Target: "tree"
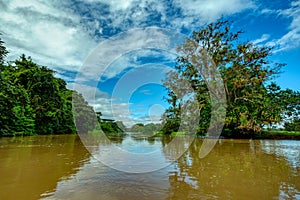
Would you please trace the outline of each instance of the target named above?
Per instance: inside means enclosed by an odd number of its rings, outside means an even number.
[[[20,59],[15,61],[13,66],[9,66],[6,72],[6,76],[12,81],[14,85],[24,88],[28,93],[30,101],[30,106],[32,107],[35,118],[35,131],[39,134],[50,134],[71,133],[75,131],[72,116],[70,102],[72,99],[70,94],[66,88],[66,83],[61,79],[54,77],[54,71],[44,66],[40,66],[33,62],[31,58],[27,58],[23,54]]]
[[[285,122],[284,127],[286,131],[300,131],[300,118],[295,118],[297,119],[294,119],[290,122]]]
[[[88,101],[87,103],[83,96],[83,95],[75,91],[73,91],[73,96],[72,94],[73,102],[73,106],[72,108],[74,116],[76,126],[78,134],[86,134],[91,131],[95,130],[99,130],[99,122],[100,118],[97,119],[96,113],[94,111],[92,107],[88,105]]]
[[[22,86],[16,85],[9,79],[7,75],[7,71],[8,67],[4,63],[4,59],[8,52],[5,47],[3,42],[0,37],[0,106],[0,114],[1,112],[0,121],[1,126],[0,129],[0,136],[26,135],[33,135],[35,127],[34,126],[34,120],[35,116],[31,114],[32,108],[29,103],[30,102],[28,93]]]
[[[131,132],[142,132],[144,127],[144,124],[142,123],[136,123],[138,124],[134,124],[130,129]]]
[[[35,126],[34,121],[36,115],[32,114],[33,109],[32,109],[27,91],[23,87],[15,86],[8,81],[2,78],[0,85],[0,114],[1,112],[0,121],[1,126],[0,129],[0,136],[26,135],[33,135],[35,132]]]
[[[4,59],[8,53],[8,52],[5,46],[4,47],[4,43],[1,39],[0,37],[0,64],[3,64],[4,63]],[[1,37],[1,32],[0,35]]]
[[[39,66],[30,59],[22,55],[20,59],[8,65],[2,65],[0,76],[1,80],[0,87],[1,116],[0,118],[1,126],[0,135],[22,135],[45,134],[56,134],[75,133],[76,129],[73,118],[72,105],[72,92],[66,88],[66,83],[64,80],[54,77],[54,71],[44,66]]]
[[[28,135],[41,134],[49,134],[86,133],[93,130],[99,126],[95,113],[92,107],[88,105],[83,96],[75,91],[67,90],[65,81],[54,76],[55,72],[47,67],[38,65],[37,63],[33,62],[31,58],[23,55],[16,61],[4,64],[4,58],[8,52],[4,46],[0,38],[0,125],[0,136]],[[121,132],[116,123],[110,123],[101,125],[111,132]],[[76,127],[74,121],[76,122]]]
[[[186,41],[183,45],[179,46],[178,51],[180,55],[177,59],[176,71],[170,72],[164,81],[164,85],[169,89],[169,96],[168,101],[172,104],[165,114],[167,120],[178,121],[182,115],[181,109],[183,100],[176,89],[181,88],[182,80],[186,80],[194,91],[198,105],[201,111],[201,115],[199,123],[198,133],[203,134],[207,132],[210,123],[211,111],[211,95],[219,96],[224,89],[226,96],[227,112],[223,134],[234,136],[239,136],[252,134],[261,132],[263,126],[280,122],[283,118],[283,112],[287,109],[289,102],[283,102],[279,96],[284,94],[275,83],[267,84],[279,74],[284,64],[273,63],[269,59],[273,48],[262,46],[256,46],[250,42],[240,42],[239,37],[242,31],[232,32],[230,29],[230,22],[226,21],[217,21],[219,22],[209,24],[199,31],[193,33],[191,37],[186,39]],[[222,81],[222,84],[211,84],[218,81]],[[221,77],[216,77],[219,73]]]

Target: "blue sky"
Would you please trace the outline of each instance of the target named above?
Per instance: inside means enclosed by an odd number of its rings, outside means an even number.
[[[23,52],[39,64],[48,66],[58,72],[57,76],[62,78],[68,82],[68,87],[80,90],[95,109],[102,111],[105,117],[124,121],[128,125],[139,122],[147,123],[152,122],[158,122],[161,114],[167,105],[162,99],[166,94],[161,82],[167,72],[173,67],[176,54],[172,49],[182,41],[182,36],[189,36],[193,30],[197,30],[206,23],[213,22],[222,17],[228,18],[234,21],[232,25],[233,30],[245,30],[241,37],[241,41],[251,41],[258,45],[271,45],[275,47],[271,61],[288,64],[283,70],[285,72],[275,81],[283,88],[290,88],[294,90],[300,90],[300,68],[299,64],[300,46],[300,0],[279,0],[269,1],[247,0],[107,0],[12,0],[0,0],[0,31],[10,53],[7,60],[17,59]],[[132,30],[141,29],[149,27],[165,29],[164,33],[159,29],[147,35],[150,39],[158,41],[157,48],[148,49],[140,43],[146,42],[142,32]],[[97,63],[91,62],[91,55],[99,55],[103,59]],[[169,48],[159,48],[164,44]],[[84,76],[77,76],[84,71]],[[103,66],[99,67],[102,62]]]

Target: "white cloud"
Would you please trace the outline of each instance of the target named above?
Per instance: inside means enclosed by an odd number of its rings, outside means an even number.
[[[285,51],[288,50],[300,47],[300,0],[296,0],[298,1],[293,1],[290,8],[288,9],[278,11],[279,14],[286,17],[291,19],[291,23],[289,27],[289,31],[284,35],[280,38],[276,40],[271,41],[267,44],[270,45],[277,46],[278,48],[275,52]]]
[[[268,34],[264,34],[261,36],[262,37],[251,42],[256,45],[256,44],[260,44],[266,41],[270,38],[270,35]]]
[[[132,6],[132,2],[133,4],[134,0],[104,0],[101,2],[107,3],[111,5],[111,10],[125,10]]]
[[[87,85],[74,83],[70,83],[67,87],[72,90],[75,90],[82,94],[86,101],[88,101],[91,106],[95,106],[100,103],[109,103],[110,101],[110,95],[107,93],[100,91],[98,88],[89,86]]]
[[[31,1],[15,0],[11,0],[9,1],[4,1],[5,7],[1,11],[0,23],[2,24],[1,31],[4,32],[2,36],[10,52],[9,59],[15,59],[23,53],[31,57],[40,64],[55,67],[59,66],[64,68],[65,70],[76,71],[92,48],[96,45],[92,38],[78,25],[81,18],[71,13],[67,13],[61,10],[54,5],[47,1],[29,0]]]
[[[130,103],[115,103],[114,99],[107,93],[101,91],[97,88],[86,85],[80,84],[72,83],[68,85],[69,90],[70,89],[75,90],[82,94],[85,100],[93,107],[94,111],[101,111],[103,118],[107,118],[116,120],[117,121],[123,121],[125,125],[129,125],[133,124],[131,116],[129,110]]]
[[[135,0],[84,0],[85,2],[90,3],[97,3],[99,2],[110,5],[111,6],[110,9],[113,10],[125,10],[132,6],[132,5]]]
[[[113,119],[117,121],[121,121],[123,122],[125,126],[130,127],[134,124],[139,122],[140,118],[135,118],[133,114],[130,110],[130,105],[132,105],[131,103],[127,102],[123,102],[117,97],[113,97],[107,93],[101,91],[97,88],[86,85],[80,84],[72,83],[68,85],[69,90],[70,89],[75,90],[82,94],[85,100],[93,107],[94,111],[101,111],[103,118]]]
[[[111,28],[126,30],[133,28],[139,28],[151,26],[157,26],[166,28],[179,29],[183,27],[190,29],[194,29],[197,28],[205,23],[213,21],[220,18],[220,17],[242,12],[247,9],[251,9],[256,8],[254,1],[250,0],[172,0],[174,1],[166,0],[159,0],[161,1],[153,0],[84,0],[89,3],[101,3],[107,5],[109,8],[109,14],[104,17],[112,19],[110,22]],[[91,15],[99,19],[104,20],[97,12],[91,11]]]
[[[277,11],[270,9],[265,8],[261,10],[261,14],[277,14]]]
[[[174,1],[173,5],[178,5],[184,11],[182,15],[190,17],[192,22],[196,17],[197,20],[198,18],[200,22],[205,22],[212,21],[216,20],[222,16],[225,16],[241,12],[245,10],[246,9],[252,9],[256,7],[253,1],[249,0],[174,0]]]
[[[147,124],[151,123],[155,124],[159,124],[163,121],[161,121],[161,116],[145,116],[143,117],[142,117],[134,119],[134,123],[129,126],[130,128],[133,125],[138,123]]]
[[[143,0],[85,0],[75,3],[68,0],[63,1],[55,0],[50,1],[44,0],[2,0],[0,23],[2,24],[3,38],[10,52],[8,59],[16,59],[20,54],[24,53],[32,58],[40,64],[49,66],[53,68],[60,68],[71,71],[77,71],[91,50],[95,47],[101,36],[108,37],[114,34],[129,30],[133,28],[141,28],[151,26],[156,26],[176,29],[172,32],[178,31],[183,26],[191,28],[194,26],[201,26],[202,24],[195,24],[203,19],[208,20],[216,19],[222,16],[240,12],[248,8],[253,8],[254,4],[250,0],[214,1],[204,0],[188,1],[178,0],[171,1]],[[144,42],[144,37],[135,34],[134,37],[129,38],[125,41],[129,48],[133,48]],[[160,37],[164,36],[155,35],[151,39],[158,40],[161,42],[170,42],[166,39]],[[111,71],[111,76],[115,75],[119,69],[115,71]],[[110,54],[114,53],[109,51]]]
[[[168,30],[164,29],[152,28],[147,29],[134,29],[123,33],[117,36],[104,41],[97,46],[89,56],[80,70],[76,80],[78,82],[83,82],[87,80],[97,80],[101,77],[111,78],[117,75],[125,69],[129,67],[139,67],[141,63],[136,62],[137,57],[146,57],[155,56],[155,52],[148,49],[154,49],[162,51],[162,56],[166,58],[175,58],[176,53],[175,47],[178,45],[172,41],[173,37],[177,37],[177,41],[181,41],[186,37],[177,33],[172,33]]]

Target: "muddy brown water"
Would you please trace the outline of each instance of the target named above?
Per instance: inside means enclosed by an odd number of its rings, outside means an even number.
[[[166,167],[149,173],[128,173],[116,170],[104,165],[86,150],[79,137],[75,135],[64,135],[62,136],[40,136],[17,138],[0,138],[0,199],[6,200],[29,199],[77,199],[92,200],[96,199],[103,200],[173,200],[196,199],[300,199],[300,141],[284,140],[240,140],[220,139],[209,155],[204,158],[199,158],[199,152],[203,139],[195,139],[184,155]],[[158,148],[164,145],[169,139],[162,138],[148,139],[133,139],[130,135],[118,140],[113,144],[126,149],[136,149],[140,151]],[[177,151],[173,147],[170,151]],[[159,155],[164,156],[163,152]]]

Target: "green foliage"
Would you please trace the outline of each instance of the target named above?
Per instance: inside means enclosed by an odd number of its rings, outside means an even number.
[[[123,130],[119,128],[118,124],[115,122],[100,122],[100,126],[102,131],[105,133],[110,134],[114,133],[115,134],[119,133],[123,133]]]
[[[122,121],[118,121],[114,122],[116,123],[118,128],[123,132],[127,131],[128,129],[124,124]]]
[[[149,124],[144,125],[143,129],[143,133],[152,134],[153,134],[161,130],[162,129],[162,125],[160,124],[149,123]]]
[[[297,119],[294,119],[290,122],[285,122],[284,126],[286,131],[300,131],[300,118],[295,118]]]
[[[123,136],[124,132],[126,129],[124,124],[122,123],[124,122],[118,121],[116,122],[112,120],[110,121],[104,121],[101,119],[101,115],[98,115],[98,124],[97,122],[98,127],[97,128],[99,133],[103,133],[104,132],[108,137]]]
[[[164,115],[165,126],[164,131],[170,134],[170,129],[176,128],[182,116],[181,109],[183,105],[183,99],[181,95],[180,90],[184,89],[182,80],[187,81],[189,85],[193,88],[201,114],[199,123],[198,134],[206,134],[210,123],[211,111],[211,95],[218,96],[225,89],[227,100],[227,113],[223,134],[232,136],[237,135],[250,135],[260,133],[265,125],[272,125],[283,121],[285,114],[294,115],[296,110],[295,106],[299,101],[299,97],[291,90],[282,90],[274,83],[270,83],[270,80],[276,78],[284,64],[272,63],[269,59],[272,48],[263,46],[256,46],[249,42],[245,43],[239,42],[239,36],[241,32],[234,33],[230,31],[230,23],[227,21],[220,21],[208,25],[199,31],[193,33],[178,50],[181,56],[177,58],[178,64],[175,66],[176,72],[170,72],[164,81],[164,85],[169,89],[169,98],[166,100],[170,103],[170,107]],[[224,88],[217,85],[212,88],[208,88],[208,83],[215,81],[223,81]],[[221,74],[220,79],[216,78],[216,70]]]
[[[41,134],[51,134],[86,133],[93,130],[99,130],[99,125],[106,133],[118,133],[122,131],[116,123],[109,123],[103,122],[99,123],[92,107],[87,103],[82,95],[75,91],[67,90],[65,81],[54,76],[54,71],[44,66],[39,66],[30,59],[22,55],[20,59],[8,65],[0,65],[0,90],[0,101],[1,105],[0,110],[1,114],[0,119],[0,136],[28,135]]]
[[[4,63],[4,59],[8,53],[8,52],[5,46],[4,47],[4,43],[1,39],[0,37],[0,64],[3,64]],[[1,32],[0,35],[1,37]]]
[[[74,123],[72,107],[72,96],[73,92],[67,89],[65,81],[61,79],[54,77],[54,72],[46,67],[37,65],[30,59],[22,55],[20,59],[8,65],[1,65],[0,77],[1,81],[0,86],[0,101],[1,105],[0,110],[1,114],[0,119],[0,136],[28,135],[41,134],[57,134],[76,133],[76,128]]]
[[[87,104],[89,103],[87,103],[82,95],[75,91],[73,91],[73,96],[72,94],[73,101],[73,105],[72,109],[74,114],[74,118],[75,120],[76,126],[78,133],[83,134],[85,134],[95,129],[98,130],[99,128],[97,119],[94,111],[92,107]]]
[[[136,123],[138,124],[134,124],[130,129],[131,132],[142,132],[144,127],[144,124],[140,123]]]
[[[270,131],[263,131],[261,134],[257,135],[254,136],[255,139],[282,139],[295,140],[299,140],[300,138],[300,131],[284,131],[276,130],[272,130]]]
[[[162,130],[161,131],[166,134],[170,135],[171,133],[176,132],[179,130],[180,122],[180,118],[169,118],[171,119],[166,119],[164,123],[163,124]]]
[[[92,107],[88,105],[83,96],[75,91],[71,91],[66,88],[66,82],[60,78],[56,78],[54,71],[44,66],[40,66],[24,55],[19,59],[4,66],[4,58],[8,52],[4,46],[0,38],[0,126],[0,136],[30,135],[39,134],[57,134],[76,133],[86,134],[90,132],[99,132],[99,130],[112,136],[122,134],[126,128],[122,122],[111,122],[101,121],[101,112],[95,113]],[[150,125],[146,126],[149,131]]]
[[[27,92],[21,87],[15,86],[8,81],[2,78],[0,85],[0,114],[1,112],[0,121],[1,126],[0,129],[0,136],[19,135],[33,135],[35,131],[34,122],[35,116],[32,112],[32,108],[29,103],[29,98]]]
[[[128,130],[131,132],[137,132],[149,135],[149,134],[152,135],[156,133],[162,129],[162,125],[161,124],[157,124],[151,123],[145,125],[141,123],[138,123],[134,125]]]
[[[32,114],[35,118],[35,132],[38,134],[53,134],[74,133],[75,131],[71,110],[71,93],[66,88],[66,83],[61,79],[54,77],[54,72],[46,67],[37,65],[29,58],[27,59],[23,54],[20,59],[15,61],[14,65],[9,66],[5,72],[6,75],[11,82],[15,85],[23,88],[26,92],[28,96],[30,105],[32,109]]]

